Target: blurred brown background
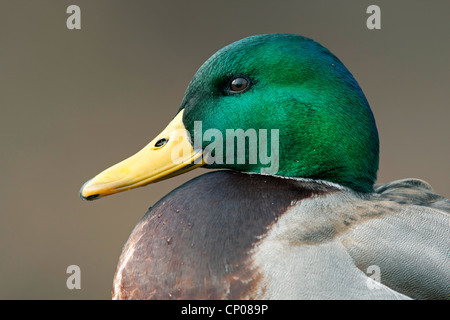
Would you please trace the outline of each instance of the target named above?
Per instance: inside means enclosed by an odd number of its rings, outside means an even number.
[[[84,182],[102,170],[137,151],[161,131],[177,111],[188,83],[199,66],[218,49],[243,37],[255,34],[281,32],[297,33],[317,40],[337,55],[354,75],[367,96],[376,118],[381,140],[380,182],[409,177],[421,178],[431,183],[438,193],[450,196],[449,155],[449,47],[449,1],[221,1],[36,1],[0,0],[0,141],[1,145],[0,180],[0,299],[109,299],[113,275],[123,245],[137,222],[151,205],[172,189],[204,171],[203,169],[160,183],[92,202],[80,201],[78,190]],[[66,29],[66,9],[71,3],[81,6],[81,31]],[[366,9],[371,3],[381,6],[381,30],[368,30]],[[68,290],[66,268],[73,263],[81,267],[81,290]]]

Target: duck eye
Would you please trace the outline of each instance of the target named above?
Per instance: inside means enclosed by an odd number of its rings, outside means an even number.
[[[247,89],[249,85],[249,81],[245,78],[241,77],[237,77],[232,80],[229,85],[229,89],[230,93],[238,93],[242,92]]]

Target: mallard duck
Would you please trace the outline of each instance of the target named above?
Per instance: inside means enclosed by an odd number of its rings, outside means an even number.
[[[231,44],[218,51],[201,66],[189,84],[179,110],[166,129],[138,153],[104,171],[83,185],[80,194],[83,199],[90,200],[163,180],[199,167],[221,169],[194,178],[171,192],[150,208],[133,230],[122,251],[113,282],[112,295],[114,299],[445,299],[450,297],[449,220],[450,200],[434,193],[429,184],[419,179],[407,179],[374,186],[378,172],[379,142],[375,121],[367,100],[355,79],[340,60],[319,43],[300,35],[286,34],[268,34],[248,37]],[[239,145],[238,129],[245,134]]]

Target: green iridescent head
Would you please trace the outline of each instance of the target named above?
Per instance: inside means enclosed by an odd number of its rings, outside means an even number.
[[[368,192],[372,190],[378,168],[379,142],[374,118],[364,94],[347,68],[328,50],[315,41],[298,35],[286,34],[269,34],[249,37],[231,44],[220,50],[203,64],[193,78],[186,92],[181,107],[184,111],[183,122],[193,138],[195,121],[201,121],[202,135],[209,129],[217,129],[226,137],[226,129],[255,129],[279,130],[279,162],[277,176],[297,177],[326,180],[346,186],[358,191]],[[249,153],[247,147],[245,164],[228,163],[223,152],[223,160],[206,166],[212,168],[224,168],[259,173],[268,164],[249,164]],[[202,141],[203,149],[215,139]],[[224,138],[223,149],[227,149]],[[268,151],[270,155],[270,136]]]
[[[220,50],[203,64],[193,78],[187,89],[179,112],[163,132],[135,155],[105,170],[83,185],[80,194],[83,199],[91,200],[166,179],[203,165],[209,168],[226,168],[240,171],[330,181],[363,192],[372,192],[378,167],[379,143],[375,121],[365,96],[349,71],[331,52],[316,42],[298,35],[286,34],[270,34],[249,37],[231,44]]]

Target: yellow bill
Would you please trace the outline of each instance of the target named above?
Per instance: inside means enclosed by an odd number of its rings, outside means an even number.
[[[159,181],[187,172],[204,164],[201,150],[195,151],[191,144],[189,134],[182,121],[184,110],[183,108],[175,117],[163,131],[145,147],[137,153],[129,158],[105,170],[84,184],[80,191],[81,198],[87,200],[93,200],[108,195],[147,185],[147,184]]]

